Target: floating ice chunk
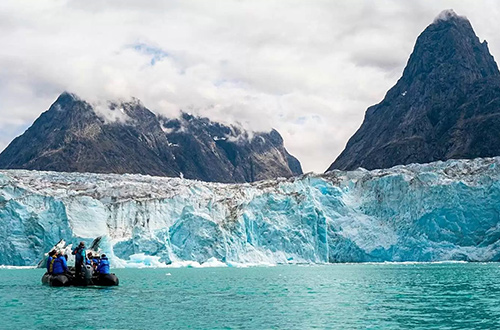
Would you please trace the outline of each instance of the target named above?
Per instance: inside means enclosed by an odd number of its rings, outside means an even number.
[[[167,265],[168,268],[199,268],[202,266],[198,262],[190,260],[185,260],[187,261],[177,261],[170,263],[172,264]]]
[[[237,268],[259,267],[273,267],[277,266],[277,264],[269,263],[263,263],[265,262],[259,263],[248,263],[230,262],[226,262],[227,266]]]
[[[125,268],[166,268],[167,266],[165,263],[160,261],[160,257],[152,256],[148,256],[143,253],[137,253],[139,254],[134,254],[129,257],[129,260],[126,261]]]
[[[18,266],[4,265],[0,265],[0,269],[34,269],[38,266]]]
[[[212,257],[205,262],[200,265],[201,268],[212,267],[227,267],[227,264],[224,263],[220,261],[213,257]]]

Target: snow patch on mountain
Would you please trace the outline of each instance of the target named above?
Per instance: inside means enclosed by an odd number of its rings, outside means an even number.
[[[458,13],[457,15],[453,9],[446,9],[439,13],[438,16],[434,19],[433,23],[436,23],[440,21],[446,21],[453,18],[458,18],[466,20],[468,19],[464,16],[459,16]]]

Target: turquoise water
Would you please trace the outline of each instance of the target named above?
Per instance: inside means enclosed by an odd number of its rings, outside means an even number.
[[[491,329],[500,328],[500,266],[493,264],[344,264],[322,266],[283,266],[263,268],[146,269],[116,269],[121,282],[118,288],[51,288],[39,284],[43,271],[35,269],[9,270],[0,268],[0,306],[2,313],[0,329],[244,329]]]

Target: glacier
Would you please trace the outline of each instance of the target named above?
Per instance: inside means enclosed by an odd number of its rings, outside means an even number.
[[[97,236],[104,236],[101,248],[110,258],[114,267],[227,265],[232,266],[302,263],[440,261],[446,260],[469,261],[500,261],[500,157],[470,160],[452,160],[427,164],[415,164],[380,170],[331,171],[325,174],[306,174],[298,177],[241,184],[219,184],[177,178],[125,175],[4,170],[0,172],[0,265],[25,266],[36,265],[46,251],[61,239],[72,243],[83,240],[89,243]]]

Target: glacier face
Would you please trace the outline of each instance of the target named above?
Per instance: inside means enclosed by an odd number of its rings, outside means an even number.
[[[321,175],[310,174],[295,178],[243,184],[217,184],[173,178],[127,175],[45,172],[15,170],[0,171],[0,222],[3,229],[0,233],[0,265],[34,265],[60,238],[72,243],[83,239],[90,242],[94,237],[104,235],[103,252],[110,254],[115,265],[194,263],[257,264],[391,261],[428,261],[451,260],[496,261],[500,259],[500,157],[471,160],[454,160],[421,165],[416,164],[381,170],[334,171]]]

